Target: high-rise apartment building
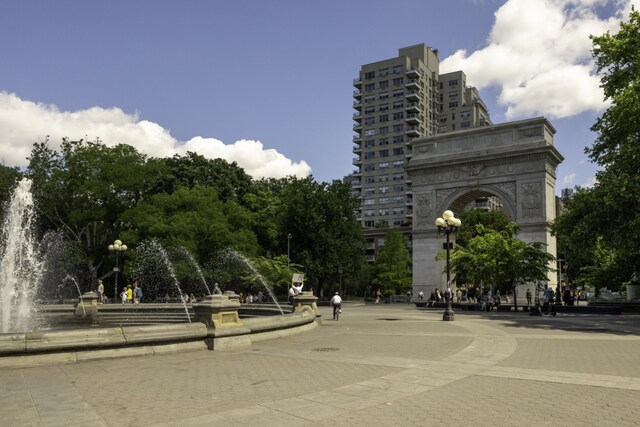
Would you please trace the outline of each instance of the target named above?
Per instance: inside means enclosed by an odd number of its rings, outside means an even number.
[[[376,249],[382,243],[387,228],[400,227],[410,231],[412,216],[412,200],[411,183],[403,168],[411,158],[410,142],[414,139],[491,124],[487,109],[475,88],[466,86],[466,75],[461,71],[439,75],[438,51],[422,44],[399,49],[398,57],[362,65],[358,78],[354,79],[354,134],[353,163],[357,168],[351,179],[354,194],[361,197],[361,206],[358,215],[368,239],[368,258],[373,261]]]

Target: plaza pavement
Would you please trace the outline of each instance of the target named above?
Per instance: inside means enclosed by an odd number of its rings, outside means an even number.
[[[0,426],[303,426],[307,425],[372,426],[532,426],[617,426],[640,425],[640,316],[572,315],[534,318],[522,313],[457,313],[455,322],[442,322],[442,312],[416,308],[412,305],[370,305],[346,304],[339,322],[331,321],[329,308],[320,308],[324,318],[320,327],[298,335],[256,343],[245,349],[226,351],[198,351],[85,362],[77,364],[0,370]]]

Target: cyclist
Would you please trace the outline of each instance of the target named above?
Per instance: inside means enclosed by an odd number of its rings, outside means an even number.
[[[337,320],[341,311],[341,304],[342,300],[339,294],[339,292],[335,292],[335,294],[332,298],[330,302],[333,308],[333,320]]]

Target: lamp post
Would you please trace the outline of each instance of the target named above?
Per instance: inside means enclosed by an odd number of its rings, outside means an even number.
[[[461,221],[455,217],[452,211],[446,210],[443,214],[443,216],[436,219],[435,223],[438,229],[438,234],[445,234],[446,238],[446,242],[445,246],[446,252],[446,263],[447,285],[446,295],[447,303],[447,307],[443,315],[443,321],[454,321],[454,313],[451,306],[452,293],[450,288],[451,284],[450,271],[450,251],[452,247],[452,243],[450,241],[450,235],[456,233],[461,225]]]
[[[292,235],[293,234],[289,233],[287,235],[287,255],[288,267],[289,269],[290,261],[290,241],[292,237]]]
[[[115,273],[114,296],[114,303],[118,302],[117,301],[118,284],[119,262],[119,257],[122,252],[127,250],[127,246],[123,244],[120,240],[115,240],[114,243],[108,246],[108,250],[111,252],[115,252],[116,258],[116,262],[115,266],[113,270]]]

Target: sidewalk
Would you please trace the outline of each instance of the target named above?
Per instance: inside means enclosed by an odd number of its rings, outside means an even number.
[[[522,313],[457,313],[455,322],[442,322],[442,311],[427,310],[404,304],[355,306],[348,304],[338,322],[331,320],[330,307],[321,307],[324,319],[320,327],[296,336],[262,342],[240,351],[198,351],[157,356],[95,361],[79,364],[0,371],[0,423],[4,426],[220,426],[389,425],[405,426],[444,425],[574,425],[637,425],[640,421],[640,337],[639,316],[580,316],[532,317]]]

